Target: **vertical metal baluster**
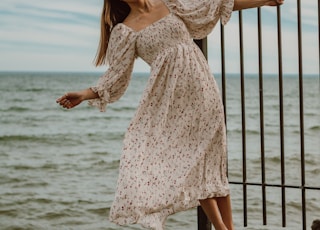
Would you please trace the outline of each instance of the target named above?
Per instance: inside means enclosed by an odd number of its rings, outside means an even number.
[[[301,185],[302,213],[302,225],[304,230],[306,229],[306,209],[305,178],[305,161],[304,140],[304,114],[303,93],[303,67],[302,60],[303,62],[302,43],[302,36],[301,15],[301,1],[297,0],[298,32],[298,41],[299,73],[299,94],[300,116],[300,140],[301,162]]]
[[[318,40],[319,56],[319,91],[320,89],[320,0],[318,0]]]
[[[247,177],[246,156],[246,128],[245,107],[245,89],[244,68],[244,62],[243,41],[243,32],[242,11],[239,11],[239,30],[240,36],[239,34],[240,40],[240,68],[241,90],[241,103],[242,125],[242,148],[243,154],[242,152],[243,163],[242,161],[243,169],[243,201],[244,221],[244,225],[246,228],[247,224]]]
[[[198,216],[197,214],[198,218],[198,230],[210,230],[212,229],[212,225],[211,223],[204,212],[201,206],[198,206],[197,208]]]
[[[208,59],[208,56],[207,45],[208,47],[207,42],[207,36],[206,38],[199,40],[194,40],[194,41],[198,46],[200,48],[206,59]]]
[[[229,183],[243,186],[243,200],[244,226],[247,226],[247,187],[253,185],[253,186],[258,185],[262,187],[263,211],[263,221],[265,226],[267,222],[266,187],[277,187],[281,188],[282,202],[282,226],[286,228],[286,188],[298,189],[301,190],[302,218],[302,229],[304,230],[308,229],[306,225],[306,190],[320,190],[320,186],[305,186],[305,152],[304,129],[304,111],[303,72],[302,41],[301,8],[301,0],[297,0],[298,20],[298,38],[299,70],[299,99],[300,121],[300,128],[301,172],[301,185],[296,185],[292,186],[286,185],[285,169],[284,128],[284,101],[283,90],[284,86],[283,82],[282,49],[281,12],[280,6],[277,7],[277,20],[278,42],[278,57],[279,103],[280,136],[281,174],[281,184],[270,184],[266,183],[265,172],[265,158],[264,127],[263,84],[262,56],[261,15],[260,9],[258,9],[258,22],[259,56],[259,78],[260,100],[260,116],[261,148],[261,173],[262,183],[250,183],[247,181],[246,168],[246,157],[245,106],[244,79],[243,54],[242,18],[241,10],[239,13],[240,45],[241,90],[242,115],[243,161],[243,177],[242,182],[238,181],[232,182]],[[318,13],[319,65],[319,74],[320,72],[320,0],[318,0]],[[222,64],[224,72],[224,64]]]
[[[224,33],[224,27],[220,22],[220,26],[221,32],[220,32],[221,50],[221,69],[222,93],[222,99],[224,107],[224,116],[226,128],[226,133],[227,131],[227,110],[226,89],[226,81],[225,62],[225,52]],[[228,157],[227,159],[227,176],[228,174]]]
[[[226,113],[227,115],[226,104],[226,79],[225,62],[225,50],[224,27],[221,23],[220,25],[221,31],[220,35],[221,45],[221,71],[222,89],[222,99],[224,106],[224,112],[226,127],[227,125],[227,120]]]
[[[279,85],[279,90],[280,122],[280,134],[281,156],[281,182],[282,204],[282,226],[286,228],[286,203],[285,172],[285,161],[284,140],[284,121],[283,116],[284,112],[283,107],[283,82],[282,61],[282,48],[281,17],[281,11],[279,5],[277,8],[277,17],[278,39],[278,63]]]
[[[263,64],[262,55],[262,36],[261,15],[261,8],[258,8],[257,17],[258,15],[258,43],[259,65],[259,87],[260,109],[260,135],[261,163],[261,176],[262,198],[263,225],[267,225],[267,220],[266,201],[266,190],[265,181],[266,183],[265,176],[265,153],[264,132],[264,110],[263,81],[263,71],[262,62]]]

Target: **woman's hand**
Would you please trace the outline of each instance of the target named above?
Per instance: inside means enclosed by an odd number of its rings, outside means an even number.
[[[259,7],[266,6],[275,6],[282,5],[284,2],[284,0],[234,0],[234,5],[233,10],[241,10],[246,9]]]
[[[269,6],[275,6],[282,5],[284,2],[284,0],[273,0],[269,1],[264,5]]]
[[[60,104],[60,106],[65,107],[63,108],[69,109],[73,108],[81,103],[84,99],[84,97],[82,91],[78,91],[74,92],[69,92],[57,99],[56,102]]]
[[[93,92],[90,87],[89,89],[81,90],[82,91],[69,92],[57,99],[56,102],[60,104],[63,107],[69,109],[73,108],[81,103],[82,101],[87,100],[94,99],[99,97],[98,93]]]

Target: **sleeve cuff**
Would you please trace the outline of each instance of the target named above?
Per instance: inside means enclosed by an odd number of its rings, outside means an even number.
[[[89,88],[93,91],[93,92],[98,93],[99,97],[95,99],[92,99],[88,101],[88,105],[99,108],[99,109],[101,112],[105,112],[106,110],[106,106],[110,100],[110,97],[109,92],[103,89],[100,89],[96,86],[92,87]]]

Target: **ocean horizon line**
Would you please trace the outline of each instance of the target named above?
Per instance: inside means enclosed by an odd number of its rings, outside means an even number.
[[[72,71],[58,70],[54,71],[48,70],[49,71],[43,70],[16,70],[18,71],[10,70],[0,70],[0,77],[4,74],[34,74],[38,75],[43,74],[77,74],[81,75],[86,74],[90,74],[99,75],[104,73],[106,71]],[[314,78],[319,77],[319,73],[302,73],[303,77],[310,77]],[[134,76],[139,75],[143,76],[147,76],[151,73],[149,72],[133,71],[132,74]],[[300,73],[282,73],[283,77],[298,77]],[[226,77],[237,77],[241,75],[241,73],[233,72],[229,72],[231,73],[225,73]],[[245,78],[246,77],[259,77],[259,73],[255,73],[252,72],[248,73],[244,73]],[[274,77],[279,75],[279,73],[262,73],[263,77]],[[212,74],[219,77],[223,74],[222,73],[214,72]]]

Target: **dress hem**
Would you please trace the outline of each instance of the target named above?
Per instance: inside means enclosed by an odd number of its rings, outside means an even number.
[[[193,208],[200,206],[199,200],[201,200],[218,197],[227,197],[230,193],[229,187],[224,189],[217,192],[204,192],[196,196],[198,198],[191,201],[187,198],[183,201],[180,200],[179,205],[175,206],[174,204],[166,208],[164,208],[158,212],[145,214],[143,217],[142,215],[135,217],[120,217],[112,219],[110,216],[108,220],[118,225],[123,226],[134,224],[139,224],[143,227],[148,229],[157,230],[163,230],[164,228],[165,222],[168,217],[169,216],[182,211],[186,211]],[[188,203],[185,205],[181,205],[181,203]],[[191,191],[200,191],[198,190],[193,190]]]

